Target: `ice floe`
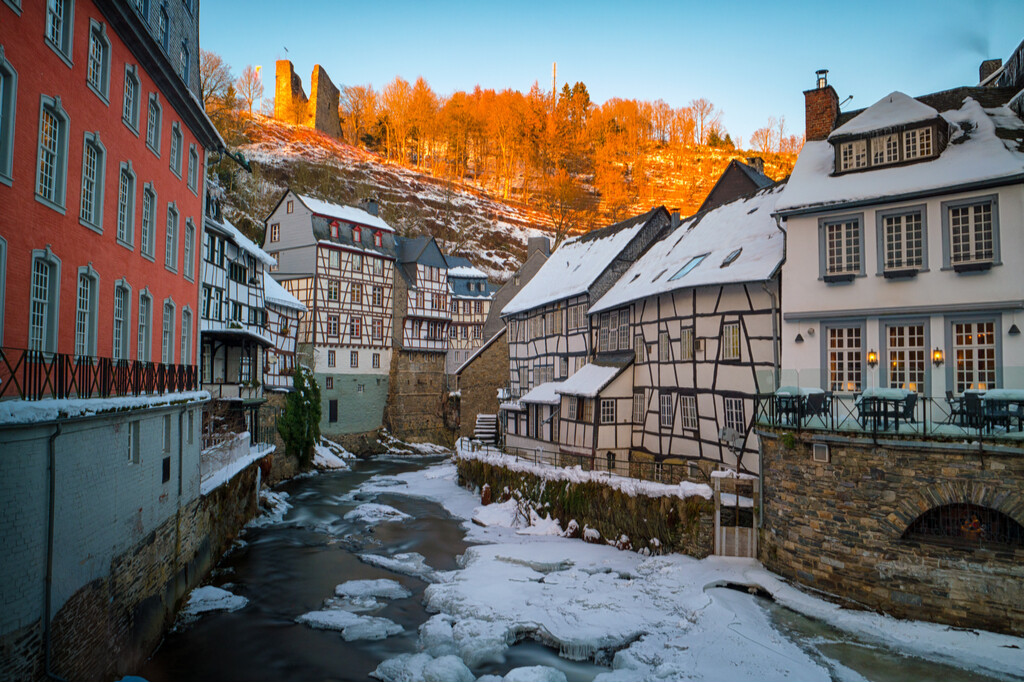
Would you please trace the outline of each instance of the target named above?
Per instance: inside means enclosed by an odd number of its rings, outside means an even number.
[[[366,503],[358,506],[344,515],[344,519],[348,521],[359,521],[371,524],[386,522],[395,522],[410,518],[410,516],[388,505],[373,503]]]
[[[362,640],[381,640],[400,633],[404,630],[400,625],[386,618],[361,615],[342,609],[327,609],[307,613],[298,617],[296,621],[310,626],[314,628],[340,631],[345,641]]]

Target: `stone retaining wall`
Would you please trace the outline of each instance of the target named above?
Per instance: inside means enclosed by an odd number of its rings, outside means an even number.
[[[901,618],[936,621],[956,626],[1024,635],[1024,546],[973,546],[957,543],[955,539],[903,538],[905,530],[922,514],[941,505],[968,503],[992,508],[1024,525],[1024,453],[1020,449],[980,450],[963,444],[936,442],[932,444],[894,441],[876,445],[869,441],[830,437],[830,462],[814,462],[812,455],[813,435],[763,431],[764,518],[759,555],[766,568],[851,606],[880,610]]]

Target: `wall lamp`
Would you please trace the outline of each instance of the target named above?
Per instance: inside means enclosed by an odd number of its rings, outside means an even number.
[[[867,361],[868,365],[872,368],[876,367],[878,363],[878,355],[876,351],[870,350],[867,355]]]
[[[944,362],[944,353],[942,349],[936,347],[932,353],[932,361],[935,366],[941,366]]]
[[[795,339],[795,343],[802,343],[804,340],[803,336],[799,333],[798,332]]]

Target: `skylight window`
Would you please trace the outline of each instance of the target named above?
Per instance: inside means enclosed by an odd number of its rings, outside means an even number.
[[[755,207],[751,209],[746,213],[749,215],[757,211],[759,207],[755,206]]]
[[[663,270],[651,281],[653,282],[658,280],[663,275],[667,272],[667,270]]]
[[[700,255],[693,258],[688,262],[674,275],[670,279],[670,281],[675,281],[685,276],[700,264],[709,254],[705,252],[705,254]]]
[[[724,268],[732,264],[738,257],[742,251],[742,247],[730,252],[723,261],[720,267]]]

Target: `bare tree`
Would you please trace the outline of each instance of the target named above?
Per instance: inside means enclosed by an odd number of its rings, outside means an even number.
[[[593,216],[593,207],[583,188],[573,176],[562,169],[548,179],[543,204],[551,218],[555,234],[553,249],[558,247],[570,232],[579,231]]]
[[[245,102],[248,108],[249,117],[252,118],[253,108],[255,103],[262,99],[264,90],[260,74],[261,67],[255,67],[248,64],[236,83],[236,88],[242,101]]]
[[[352,145],[360,145],[363,137],[376,122],[377,110],[377,95],[370,84],[364,85],[346,86],[343,91],[339,109],[345,136]]]
[[[212,106],[223,100],[234,79],[229,66],[224,61],[221,56],[209,51],[200,49],[200,81],[201,91],[204,107],[209,111]]]
[[[698,144],[707,144],[708,135],[713,130],[719,130],[722,112],[716,110],[714,105],[708,100],[704,98],[699,98],[690,102],[689,108],[691,111],[695,122],[697,139]]]

